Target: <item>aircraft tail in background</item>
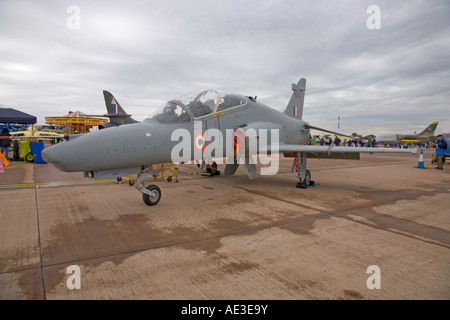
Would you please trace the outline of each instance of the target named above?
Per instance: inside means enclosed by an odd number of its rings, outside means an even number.
[[[437,126],[439,122],[434,122],[432,123],[420,133],[417,135],[433,136],[437,127]]]
[[[126,112],[120,105],[116,98],[108,91],[104,90],[103,93],[105,101],[106,108],[108,113],[103,116],[110,118],[110,122],[103,125],[104,128],[108,127],[128,124],[135,123],[139,122],[131,118],[131,115],[127,114]]]

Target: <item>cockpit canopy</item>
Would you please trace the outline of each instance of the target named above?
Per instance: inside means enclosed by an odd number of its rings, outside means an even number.
[[[190,115],[186,111],[185,107],[184,107],[177,101],[173,100],[166,103],[162,106],[153,114],[151,118],[156,120],[162,123],[169,123],[186,122],[190,122]]]
[[[247,98],[243,96],[234,94],[229,94],[215,90],[206,90],[199,93],[186,95],[174,100],[171,100],[162,106],[153,114],[151,118],[163,123],[190,122],[191,117],[198,118],[214,113],[220,112],[232,108],[243,106],[247,104]]]

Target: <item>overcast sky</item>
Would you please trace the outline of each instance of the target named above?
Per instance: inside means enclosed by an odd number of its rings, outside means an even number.
[[[284,110],[291,95],[290,84],[303,77],[308,80],[303,119],[313,125],[337,131],[337,116],[341,117],[340,131],[346,133],[357,132],[361,134],[406,133],[421,131],[431,122],[440,121],[437,132],[450,132],[450,0],[408,1],[264,1],[220,0],[108,1],[41,1],[0,0],[0,104],[38,116],[38,123],[43,124],[46,116],[59,116],[77,110],[90,114],[106,113],[102,90],[108,90],[115,96],[125,110],[138,120],[143,120],[166,101],[192,91],[213,88],[254,96],[260,101],[278,110]],[[369,29],[366,22],[376,22],[366,10],[371,4],[380,7],[380,29]],[[75,12],[68,9],[72,4],[79,8],[79,20]],[[79,22],[79,29],[70,29]]]

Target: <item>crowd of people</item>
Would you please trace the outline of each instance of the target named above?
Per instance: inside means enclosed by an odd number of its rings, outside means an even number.
[[[341,140],[337,135],[333,141],[330,136],[326,136],[324,137],[323,137],[318,141],[321,146],[334,144],[335,146],[356,147],[371,147],[375,148],[377,143],[375,138],[361,139],[357,138],[346,140],[348,139]]]
[[[334,144],[335,146],[356,147],[373,147],[373,148],[377,147],[377,142],[375,138],[370,138],[364,139],[360,138],[348,139],[350,140],[344,139],[344,142],[337,136],[333,139],[329,136],[325,136],[321,138],[316,140],[316,144],[320,144],[321,146]],[[432,142],[427,142],[425,143],[393,143],[387,144],[389,143],[380,144],[379,147],[390,148],[432,148],[436,145]]]

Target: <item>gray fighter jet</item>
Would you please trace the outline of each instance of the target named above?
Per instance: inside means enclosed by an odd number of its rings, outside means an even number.
[[[41,154],[44,160],[53,164],[61,170],[71,172],[84,172],[85,176],[97,179],[116,178],[133,174],[138,174],[135,186],[142,193],[144,202],[148,205],[156,205],[161,197],[161,190],[157,185],[144,186],[148,173],[154,173],[152,165],[163,163],[198,161],[208,161],[226,158],[225,175],[234,175],[240,163],[244,165],[248,176],[253,179],[256,175],[256,163],[252,160],[255,155],[265,155],[272,158],[281,153],[293,157],[298,179],[297,187],[304,188],[314,185],[310,172],[306,168],[307,157],[343,159],[358,159],[361,152],[370,153],[387,152],[410,153],[415,154],[418,149],[391,149],[308,145],[311,129],[337,134],[338,133],[310,125],[302,119],[306,80],[302,78],[298,83],[291,86],[293,93],[284,112],[280,112],[257,101],[256,97],[224,93],[217,90],[206,90],[194,95],[189,95],[169,101],[143,122],[117,126],[82,135],[67,136],[67,141],[45,149]]]

